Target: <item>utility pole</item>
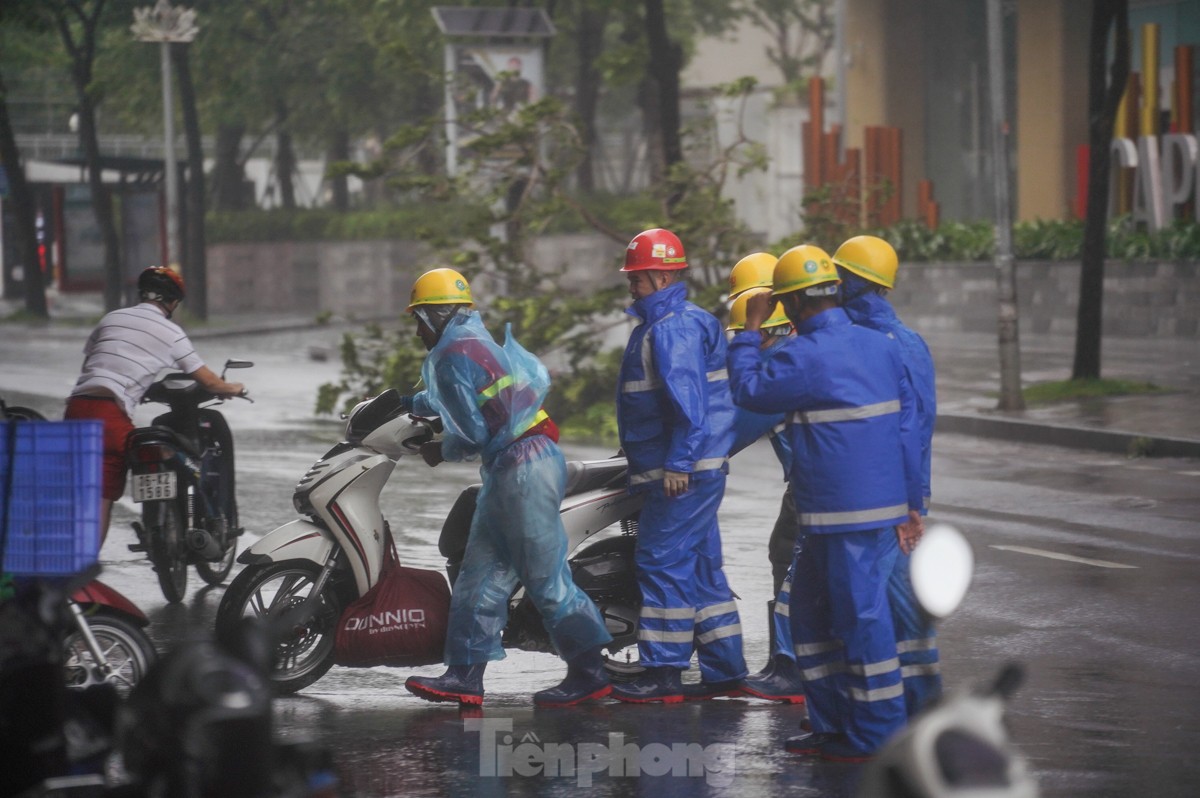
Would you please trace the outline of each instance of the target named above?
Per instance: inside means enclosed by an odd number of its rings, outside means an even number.
[[[998,337],[1000,361],[1000,393],[998,409],[1012,411],[1024,409],[1021,381],[1018,312],[1015,270],[1012,248],[1012,226],[1009,175],[1009,123],[1006,109],[1003,0],[987,0],[989,89],[991,97],[991,114],[995,204],[995,258],[998,304]]]
[[[160,43],[164,114],[164,174],[166,201],[166,251],[168,267],[179,270],[180,253],[178,227],[179,206],[178,197],[178,176],[175,153],[174,117],[170,46],[174,42],[191,43],[198,31],[195,22],[195,12],[184,8],[173,8],[167,0],[159,0],[153,8],[134,9],[135,22],[131,29],[138,41]]]

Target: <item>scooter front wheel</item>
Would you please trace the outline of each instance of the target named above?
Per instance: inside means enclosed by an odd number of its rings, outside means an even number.
[[[348,602],[339,592],[333,579],[329,580],[306,617],[287,618],[288,613],[297,614],[311,594],[321,570],[317,564],[306,560],[294,560],[244,568],[226,590],[219,607],[216,621],[218,638],[229,632],[246,617],[262,618],[269,622],[276,664],[270,676],[273,689],[280,694],[294,693],[315,682],[332,667],[338,620]]]
[[[125,697],[144,677],[157,658],[157,652],[149,638],[138,625],[122,617],[100,613],[87,616],[86,620],[112,673],[108,679],[104,678],[102,669],[85,642],[81,633],[76,631],[67,636],[64,642],[64,669],[68,688],[80,690],[107,681],[112,683],[120,696]]]

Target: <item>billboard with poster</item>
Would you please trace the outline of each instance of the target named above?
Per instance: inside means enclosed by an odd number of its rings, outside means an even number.
[[[557,33],[549,17],[541,8],[434,6],[431,11],[441,32],[446,38],[444,51],[447,157],[447,172],[457,174],[458,153],[475,137],[487,132],[473,117],[479,111],[494,111],[507,116],[542,97],[545,89],[544,42]],[[488,114],[493,123],[496,116]]]
[[[537,46],[475,44],[448,44],[448,64],[451,73],[447,82],[447,124],[448,170],[452,175],[457,172],[458,153],[476,137],[488,132],[488,124],[472,121],[472,114],[481,111],[494,111],[507,116],[515,113],[523,106],[539,99],[544,93],[544,61],[542,48]],[[489,115],[492,125],[496,117]]]

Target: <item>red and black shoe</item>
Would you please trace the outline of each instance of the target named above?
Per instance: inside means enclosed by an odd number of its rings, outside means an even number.
[[[456,702],[461,705],[478,706],[483,702],[483,685],[482,678],[487,663],[470,665],[449,665],[446,673],[439,677],[409,677],[405,683],[405,688],[415,695],[425,700],[439,702]]]
[[[609,681],[600,649],[597,648],[579,655],[568,662],[568,671],[562,682],[554,687],[537,692],[534,696],[534,705],[540,707],[569,707],[591,700],[602,698],[612,693],[612,687]]]
[[[685,701],[702,701],[725,697],[744,697],[743,689],[744,679],[734,679],[717,682],[703,682],[683,685],[683,695]]]
[[[818,755],[823,761],[846,763],[865,763],[873,758],[873,753],[864,751],[854,746],[845,736],[839,735],[834,739],[819,745]]]
[[[679,669],[671,667],[648,667],[637,678],[628,683],[613,685],[611,696],[619,701],[638,704],[661,703],[667,704],[682,703],[684,698]]]
[[[804,703],[805,697],[801,675],[794,659],[777,653],[768,667],[759,673],[746,678],[742,690],[745,695],[766,700],[794,704]]]

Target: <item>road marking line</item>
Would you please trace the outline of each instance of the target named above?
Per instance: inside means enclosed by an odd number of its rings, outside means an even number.
[[[1135,569],[1139,566],[1116,563],[1108,561],[1084,558],[1045,550],[1020,546],[991,545],[990,548],[999,550],[1010,551],[1083,564],[1106,568]]]

